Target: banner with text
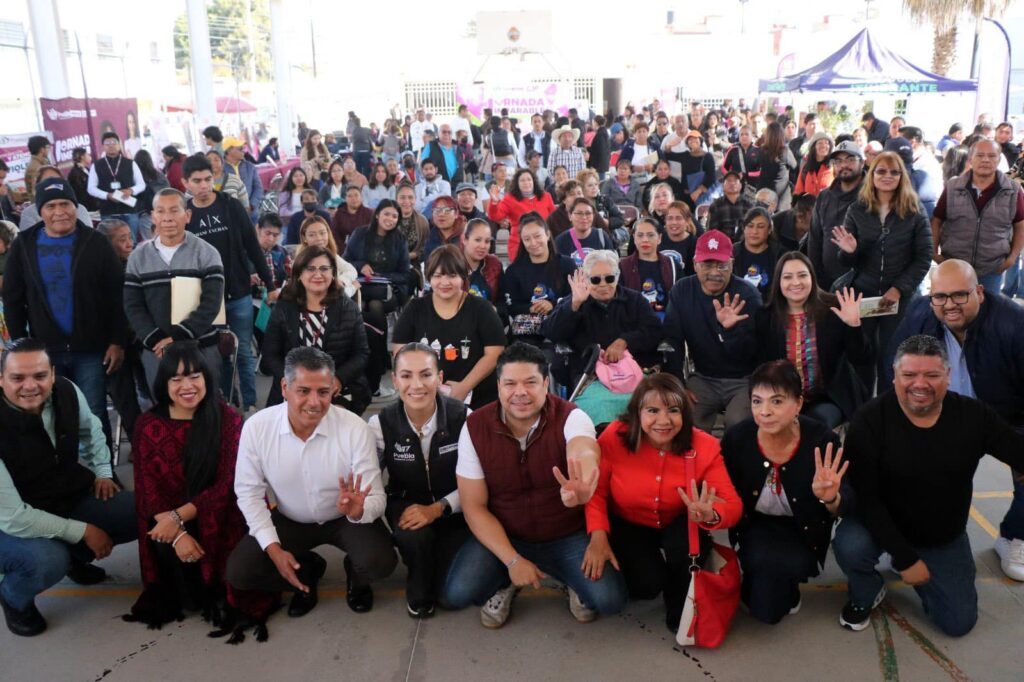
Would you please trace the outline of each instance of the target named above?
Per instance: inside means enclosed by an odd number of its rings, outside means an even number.
[[[28,139],[35,136],[49,137],[52,143],[52,134],[45,132],[31,132],[15,134],[0,134],[0,157],[9,168],[5,183],[12,187],[23,189],[25,170],[31,157],[28,147]]]
[[[106,131],[114,131],[120,137],[123,151],[130,158],[142,147],[141,132],[138,124],[137,103],[136,98],[120,99],[108,99],[90,98],[87,113],[84,99],[78,98],[46,99],[40,98],[41,110],[43,114],[44,128],[51,133],[54,140],[53,161],[65,173],[72,164],[72,153],[75,147],[83,147],[91,151],[93,158],[98,158],[102,153],[101,138]],[[91,120],[94,139],[90,135],[87,116]]]
[[[531,115],[549,109],[557,112],[559,116],[568,116],[568,109],[576,105],[573,99],[573,89],[571,85],[557,82],[511,86],[483,84],[472,84],[456,85],[456,98],[459,105],[465,104],[474,122],[478,124],[482,122],[485,108],[489,109],[498,116],[503,108],[507,108],[509,117],[518,119],[527,123]]]

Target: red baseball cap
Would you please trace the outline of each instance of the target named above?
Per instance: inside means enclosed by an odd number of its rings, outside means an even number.
[[[728,261],[733,258],[733,246],[731,240],[723,232],[716,230],[709,230],[699,237],[696,244],[695,251],[694,262],[701,262],[709,260]]]

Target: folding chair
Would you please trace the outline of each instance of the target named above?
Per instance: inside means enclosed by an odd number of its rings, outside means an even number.
[[[220,330],[218,342],[218,349],[223,359],[230,361],[231,367],[231,386],[229,395],[224,397],[227,403],[240,407],[243,406],[240,385],[240,377],[237,364],[239,344],[237,335],[229,329],[225,328]]]
[[[631,226],[639,218],[640,214],[639,209],[635,206],[631,204],[618,204],[617,207],[623,215],[624,222],[627,226]]]

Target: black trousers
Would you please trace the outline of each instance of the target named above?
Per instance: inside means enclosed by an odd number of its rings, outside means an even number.
[[[124,428],[130,439],[134,431],[135,420],[141,415],[137,389],[141,386],[148,394],[148,387],[145,380],[145,375],[142,365],[139,351],[133,344],[125,347],[123,364],[118,371],[107,377],[107,389],[116,410],[122,419]]]
[[[799,600],[799,584],[818,574],[817,560],[811,549],[807,547],[799,533],[794,517],[780,517],[754,514],[753,519],[741,532],[738,555],[742,571],[741,597],[754,618],[768,624],[778,623]]]
[[[682,514],[662,529],[637,525],[609,513],[611,531],[609,539],[614,553],[619,562],[630,599],[648,600],[662,594],[666,609],[666,622],[678,626],[691,577],[688,537],[688,516]],[[713,543],[709,534],[701,529],[699,565],[703,565],[709,554]]]
[[[401,304],[397,296],[393,296],[391,300],[387,301],[376,300],[364,301],[363,310],[363,320],[367,324],[366,333],[370,353],[365,372],[370,391],[374,393],[379,389],[382,376],[386,373],[390,366],[390,355],[387,345],[387,335],[388,329],[387,314],[399,308]]]
[[[390,536],[383,520],[379,519],[370,524],[355,524],[342,517],[323,524],[295,522],[274,509],[271,513],[282,547],[293,554],[301,565],[303,555],[321,545],[332,545],[345,551],[351,564],[353,586],[362,587],[390,575],[396,567],[397,560]],[[253,536],[247,535],[230,554],[226,569],[226,582],[237,589],[275,592],[295,589],[280,574],[274,564]]]
[[[414,608],[435,604],[440,595],[452,561],[458,551],[471,534],[462,513],[439,518],[428,526],[415,530],[404,530],[399,528],[398,521],[404,510],[413,503],[403,499],[389,499],[386,510],[386,517],[393,533],[394,541],[407,568],[406,593],[407,603]]]

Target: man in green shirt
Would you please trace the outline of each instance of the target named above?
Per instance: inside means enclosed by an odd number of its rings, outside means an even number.
[[[102,581],[106,573],[89,562],[109,555],[114,545],[129,542],[138,538],[133,493],[122,491],[113,479],[109,451],[99,420],[92,414],[82,392],[69,380],[58,377],[41,340],[25,338],[10,343],[0,356],[0,580],[0,601],[9,630],[16,635],[33,636],[45,631],[46,623],[34,603],[34,597],[67,576],[82,585]]]

